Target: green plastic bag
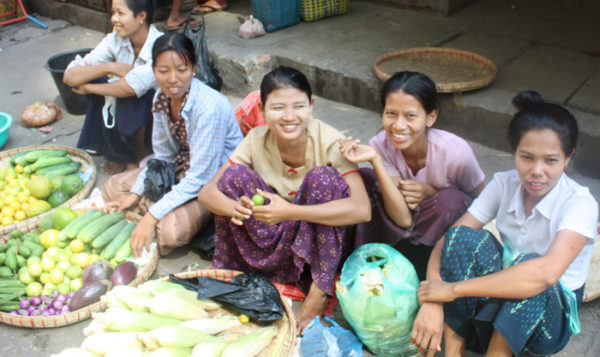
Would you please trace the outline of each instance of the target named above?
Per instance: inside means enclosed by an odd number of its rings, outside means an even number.
[[[414,267],[404,256],[389,245],[377,243],[370,243],[362,246],[353,252],[344,264],[339,281],[336,285],[336,293],[345,318],[353,328],[360,340],[377,356],[412,356],[418,352],[414,345],[410,345],[410,336],[418,308],[417,290],[419,286],[419,281]]]

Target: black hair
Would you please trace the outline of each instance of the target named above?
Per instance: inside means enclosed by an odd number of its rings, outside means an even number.
[[[307,94],[309,101],[311,100],[312,93],[310,85],[304,74],[296,69],[290,67],[280,66],[265,75],[262,80],[260,87],[261,100],[264,106],[267,97],[272,91],[284,88],[295,88]]]
[[[146,22],[149,26],[153,20],[154,0],[124,0],[127,6],[133,13],[134,17],[138,15],[143,10],[146,14]]]
[[[419,72],[405,71],[396,73],[384,83],[381,92],[381,102],[382,108],[385,108],[386,100],[388,95],[400,90],[407,94],[414,96],[421,104],[428,115],[434,110],[437,109],[437,91],[435,83],[427,76]]]
[[[175,51],[183,59],[186,64],[195,65],[197,62],[193,42],[188,37],[181,33],[168,33],[162,35],[158,38],[155,41],[152,48],[152,66],[155,67],[157,58],[161,53],[168,51]]]
[[[574,153],[578,138],[578,125],[574,116],[562,106],[556,104],[546,103],[542,97],[537,92],[530,90],[520,92],[513,100],[513,104],[520,110],[514,116],[509,125],[508,132],[508,138],[511,149],[514,153],[522,138],[529,130],[552,130],[557,134],[561,142],[562,150],[567,158]]]

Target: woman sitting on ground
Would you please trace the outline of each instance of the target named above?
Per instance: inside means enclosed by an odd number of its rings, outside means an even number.
[[[373,219],[357,237],[358,243],[383,242],[392,245],[406,256],[414,265],[420,278],[424,279],[428,259],[434,244],[452,224],[464,213],[474,197],[480,193],[484,186],[484,175],[470,147],[464,140],[449,132],[432,128],[438,117],[436,86],[432,80],[421,73],[404,71],[394,74],[383,86],[381,94],[383,130],[369,141],[369,145],[361,145],[358,140],[347,138],[340,147],[345,158],[354,163],[369,162],[373,168],[361,169],[362,177],[375,205]]]
[[[302,72],[286,67],[279,67],[266,75],[261,82],[261,111],[268,124],[251,130],[217,174],[199,193],[199,201],[215,214],[215,250],[213,260],[213,267],[260,272],[275,282],[294,283],[308,295],[296,317],[300,334],[314,317],[323,313],[327,303],[327,297],[334,295],[334,278],[353,243],[353,224],[370,220],[368,197],[356,166],[343,158],[337,144],[344,137],[340,132],[321,121],[312,118],[313,101],[309,84]],[[257,193],[265,197],[265,205],[257,205],[251,198]]]
[[[448,356],[464,356],[466,349],[489,356],[536,355],[552,355],[565,347],[572,333],[578,333],[577,310],[581,303],[597,233],[598,205],[588,190],[568,177],[565,171],[575,152],[578,134],[577,121],[567,110],[558,105],[545,103],[536,92],[523,92],[513,100],[521,109],[509,124],[508,139],[513,151],[516,169],[495,174],[493,179],[465,213],[435,246],[428,267],[428,281],[423,282],[417,293],[421,304],[410,339],[423,351],[428,350],[428,357],[439,351],[443,331],[445,344],[444,353]],[[504,246],[481,227],[495,218]]]
[[[101,167],[104,173],[111,174],[138,167],[139,162],[151,152],[152,115],[151,111],[152,101],[156,84],[150,62],[153,42],[162,34],[152,24],[154,0],[113,0],[111,20],[116,30],[105,36],[98,46],[82,58],[77,58],[68,65],[63,78],[64,83],[74,87],[73,91],[80,94],[87,94],[88,106],[85,120],[77,146],[93,154],[102,154],[108,162]]]
[[[160,255],[166,255],[174,248],[188,243],[211,219],[212,214],[195,199],[198,192],[228,158],[243,137],[228,99],[194,77],[196,60],[193,42],[183,34],[166,34],[157,39],[152,50],[152,65],[159,88],[153,104],[154,126],[152,139],[155,159],[175,164],[176,184],[156,202],[151,202],[144,194],[144,182],[148,167],[131,170],[111,177],[103,186],[103,197],[106,202],[106,211],[134,210],[144,216],[132,232],[131,243],[133,255],[139,256],[144,246],[149,247],[152,234],[156,229],[156,238]]]

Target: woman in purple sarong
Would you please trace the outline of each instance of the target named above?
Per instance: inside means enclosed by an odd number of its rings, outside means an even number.
[[[361,168],[361,174],[373,203],[373,221],[360,227],[356,243],[383,242],[392,245],[406,256],[414,265],[420,278],[424,279],[428,259],[433,246],[452,224],[464,213],[474,197],[480,193],[484,186],[484,175],[470,147],[464,140],[449,132],[432,128],[438,116],[436,87],[433,81],[422,73],[404,71],[395,74],[384,84],[381,94],[383,131],[374,136],[367,145],[360,145],[359,141],[349,138],[342,142],[340,147],[345,158],[354,163],[369,161],[373,168]]]
[[[286,67],[279,67],[266,75],[261,84],[261,111],[268,124],[251,130],[210,182],[203,187],[199,194],[199,202],[215,214],[215,250],[213,260],[213,267],[260,272],[275,282],[294,283],[308,295],[296,317],[300,334],[314,317],[323,313],[327,303],[327,297],[334,294],[334,279],[344,258],[352,248],[355,223],[369,221],[371,212],[367,194],[356,165],[344,159],[339,149],[339,142],[345,138],[339,131],[319,120],[312,118],[313,101],[309,84],[302,72]],[[265,205],[257,205],[249,198],[258,193],[266,198]]]

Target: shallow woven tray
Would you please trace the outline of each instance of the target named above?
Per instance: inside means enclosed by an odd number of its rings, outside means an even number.
[[[376,59],[374,69],[377,76],[384,81],[390,78],[394,73],[406,70],[420,72],[430,77],[436,84],[438,92],[442,93],[467,91],[484,87],[492,83],[497,75],[497,67],[492,61],[478,54],[457,49],[438,47],[424,47],[420,48],[413,48],[386,53]]]
[[[9,167],[9,159],[14,155],[21,152],[40,149],[55,149],[66,150],[68,156],[82,164],[80,171],[92,170],[92,175],[89,181],[84,185],[83,189],[61,205],[37,216],[6,226],[0,227],[0,235],[4,235],[9,233],[16,229],[22,230],[34,223],[36,223],[46,216],[51,214],[57,207],[71,207],[85,198],[93,188],[96,180],[96,168],[90,156],[84,151],[69,147],[57,145],[42,145],[40,146],[32,146],[19,148],[0,152],[0,167]]]
[[[100,301],[77,310],[65,314],[49,316],[38,316],[34,317],[10,315],[10,313],[0,312],[0,323],[21,327],[32,328],[51,328],[63,326],[79,322],[90,317],[93,312],[102,311],[107,308],[107,302]],[[158,263],[159,258],[158,249],[154,249],[150,262],[146,265],[142,271],[138,271],[137,277],[128,285],[135,286],[147,280],[153,273]],[[141,216],[132,212],[126,212],[126,219],[130,221],[137,221],[141,219]],[[37,231],[38,229],[39,221],[33,221],[24,230],[24,232]],[[0,244],[4,244],[6,236],[0,239]]]
[[[273,323],[277,325],[278,331],[276,336],[270,344],[256,356],[263,357],[292,357],[296,343],[296,321],[292,309],[282,297],[282,302],[285,313],[284,317]],[[207,269],[205,270],[199,270],[174,274],[177,278],[187,279],[201,276],[213,278],[226,281],[230,281],[236,276],[243,273],[239,271],[216,269]],[[166,277],[162,280],[169,280]]]

